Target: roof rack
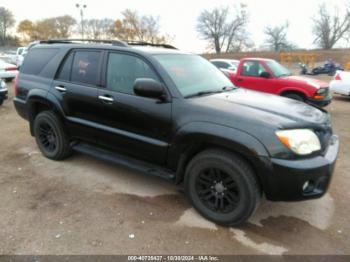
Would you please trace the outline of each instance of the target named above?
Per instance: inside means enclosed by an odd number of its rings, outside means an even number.
[[[86,39],[50,39],[48,40],[44,40],[38,41],[38,43],[43,44],[55,44],[59,43],[62,44],[83,43],[97,43],[110,44],[114,46],[126,47],[131,46],[144,46],[161,47],[169,49],[177,49],[177,48],[171,45],[167,44],[157,44],[141,41],[131,41],[111,40],[106,40]]]
[[[134,46],[146,46],[161,47],[169,49],[177,49],[177,48],[171,45],[167,44],[157,44],[141,41],[129,41],[125,42],[129,45]]]
[[[63,44],[80,43],[97,43],[110,44],[116,46],[127,47],[128,45],[126,42],[118,40],[105,40],[87,39],[50,39],[48,40],[41,40],[40,43],[43,44],[52,44],[59,43]]]

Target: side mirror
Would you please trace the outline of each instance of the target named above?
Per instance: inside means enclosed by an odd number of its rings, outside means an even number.
[[[262,72],[260,75],[261,78],[266,78],[267,79],[271,78],[271,74],[268,72]]]
[[[163,85],[159,82],[153,79],[147,78],[139,78],[135,80],[134,85],[134,93],[139,96],[151,98],[164,99],[165,95],[164,89]]]

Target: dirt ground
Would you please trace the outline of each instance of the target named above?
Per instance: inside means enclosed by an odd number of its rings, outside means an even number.
[[[10,85],[10,98],[0,109],[0,254],[196,254],[350,254],[350,190],[350,99],[335,95],[333,103],[327,108],[332,114],[334,129],[341,139],[341,151],[330,190],[322,199],[296,203],[273,203],[264,200],[257,212],[246,225],[240,228],[223,228],[201,218],[190,206],[179,188],[160,179],[147,176],[79,154],[63,162],[50,161],[42,156],[28,130],[28,124],[16,114],[12,101],[12,86]]]

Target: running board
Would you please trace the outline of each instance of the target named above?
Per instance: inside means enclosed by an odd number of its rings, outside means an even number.
[[[175,177],[175,173],[169,170],[163,168],[159,166],[152,164],[126,156],[88,144],[83,143],[79,143],[75,144],[72,147],[73,150],[81,153],[86,154],[104,161],[123,166],[148,175],[157,176],[169,180],[173,181]]]

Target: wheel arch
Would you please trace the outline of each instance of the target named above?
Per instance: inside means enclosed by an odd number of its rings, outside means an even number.
[[[295,94],[300,95],[305,99],[310,96],[306,91],[307,90],[304,90],[300,88],[299,88],[287,87],[289,88],[285,88],[280,91],[279,95],[282,96],[286,95],[287,94]]]
[[[186,167],[193,157],[199,153],[205,150],[214,148],[229,152],[239,156],[251,165],[262,187],[263,181],[259,175],[258,169],[259,167],[259,156],[268,156],[268,153],[266,149],[260,141],[247,133],[240,130],[228,127],[206,123],[193,123],[181,128],[177,133],[176,137],[169,150],[169,156],[171,156],[168,163],[170,167],[176,169],[176,175],[175,179],[177,184],[181,183],[183,180]]]
[[[55,112],[59,117],[64,118],[64,114],[62,109],[57,100],[51,95],[44,95],[40,92],[36,92],[28,95],[27,104],[28,102],[28,110],[29,114],[28,114],[30,126],[30,130],[32,137],[34,134],[33,125],[35,117],[41,112],[47,110],[49,110]]]

